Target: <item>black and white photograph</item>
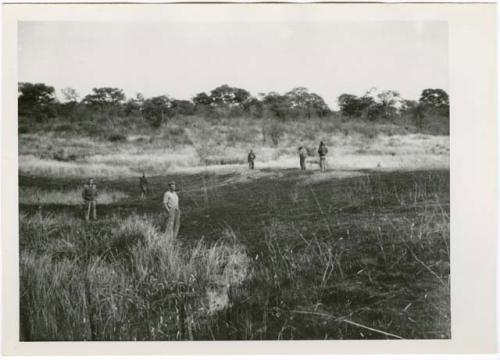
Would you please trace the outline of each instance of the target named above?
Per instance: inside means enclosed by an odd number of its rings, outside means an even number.
[[[449,143],[450,115],[448,51],[448,25],[445,21],[275,22],[24,22],[18,22],[19,295],[20,341],[94,341],[451,339],[450,284],[450,201]]]
[[[497,129],[494,121],[496,64],[491,49],[495,19],[487,5],[333,4],[190,4],[59,4],[3,6],[2,45],[2,340],[12,354],[85,354],[85,346],[94,354],[122,354],[255,353],[304,353],[383,353],[486,353],[498,346],[498,275],[497,214],[498,182]]]

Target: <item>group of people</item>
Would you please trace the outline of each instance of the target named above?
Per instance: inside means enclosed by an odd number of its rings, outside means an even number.
[[[166,212],[166,234],[167,238],[175,240],[178,234],[180,226],[180,211],[178,194],[176,192],[176,184],[173,180],[168,183],[168,190],[164,193],[163,200],[163,205]],[[96,207],[98,194],[97,187],[93,178],[90,178],[83,188],[82,195],[85,205],[85,217],[86,221],[97,219],[97,212]],[[320,158],[320,167],[322,172],[326,171],[326,156],[328,152],[327,146],[321,141],[317,151]],[[149,191],[148,181],[143,171],[142,177],[139,178],[140,195],[141,199],[145,198]],[[298,148],[301,170],[306,170],[306,166],[307,150],[302,146]],[[249,151],[248,157],[249,169],[253,170],[256,156],[252,149]]]
[[[163,204],[167,215],[166,226],[166,232],[167,238],[175,240],[178,234],[180,226],[180,212],[178,195],[176,192],[176,184],[173,180],[168,183],[169,189],[164,193],[163,200]],[[85,217],[86,221],[90,221],[90,219],[97,220],[97,212],[96,208],[98,195],[97,187],[93,178],[90,178],[83,188],[82,195],[85,206]],[[144,199],[146,195],[149,191],[147,178],[144,173],[139,180],[139,185],[141,193],[141,199]]]
[[[326,171],[326,156],[328,152],[327,147],[322,140],[319,145],[318,150],[320,161],[319,163],[321,171],[324,172]],[[298,152],[301,170],[306,170],[306,159],[308,154],[306,149],[301,145],[298,149]],[[249,165],[249,169],[252,170],[254,169],[256,156],[252,148],[248,154],[247,160]]]

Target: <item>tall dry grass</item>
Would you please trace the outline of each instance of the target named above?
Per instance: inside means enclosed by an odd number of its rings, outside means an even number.
[[[200,240],[191,245],[167,241],[151,221],[133,215],[124,220],[114,218],[98,227],[90,226],[66,214],[40,216],[36,215],[21,215],[21,240],[20,269],[21,291],[21,339],[26,341],[63,340],[165,340],[193,339],[208,331],[204,326],[211,314],[228,305],[227,289],[238,286],[247,279],[250,265],[243,247],[224,237],[217,243],[210,245]]]

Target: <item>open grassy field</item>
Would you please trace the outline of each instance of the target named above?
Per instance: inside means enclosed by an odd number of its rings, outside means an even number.
[[[293,123],[278,146],[262,141],[262,136],[256,127],[242,127],[236,141],[228,141],[235,136],[220,126],[206,131],[183,129],[174,137],[167,131],[152,135],[130,137],[126,140],[117,142],[88,137],[63,136],[54,134],[19,135],[19,170],[22,175],[57,177],[86,177],[91,176],[113,178],[140,176],[143,170],[148,175],[163,175],[169,173],[196,173],[204,170],[221,172],[238,170],[245,164],[248,151],[253,148],[256,155],[256,167],[262,169],[284,169],[298,166],[297,148],[302,145],[308,149],[308,168],[317,167],[318,160],[316,151],[320,140],[324,140],[329,148],[328,161],[331,167],[344,170],[371,169],[380,171],[436,169],[449,168],[449,137],[441,135],[413,134],[383,132],[375,133],[339,131],[327,132],[318,127],[307,136],[299,133],[305,129],[293,130]],[[185,131],[193,141],[184,142]]]
[[[423,157],[423,151],[436,150],[435,165],[423,170],[385,168],[377,165],[383,155],[390,159],[404,155],[405,146],[396,146],[398,155],[374,153],[383,140],[363,144],[366,153],[358,156],[374,156],[363,171],[347,165],[325,173],[262,167],[252,172],[239,165],[228,166],[225,171],[180,171],[150,177],[151,192],[144,201],[139,198],[138,179],[129,162],[123,167],[128,172],[106,175],[97,171],[96,183],[105,201],[98,204],[98,221],[85,223],[81,205],[76,200],[86,172],[29,171],[28,163],[20,157],[20,253],[21,339],[28,341],[57,340],[175,340],[346,339],[450,339],[450,286],[449,177],[446,142],[406,154],[433,163],[433,156]],[[162,194],[172,178],[178,183],[182,214],[180,235],[176,242],[167,242],[163,234],[165,218],[162,209]],[[42,151],[30,155],[20,147],[21,155],[39,157]]]

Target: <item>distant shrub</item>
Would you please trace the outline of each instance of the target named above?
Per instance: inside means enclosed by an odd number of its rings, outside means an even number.
[[[204,164],[207,165],[228,165],[239,164],[243,164],[246,162],[245,159],[246,158],[234,156],[217,156],[213,155],[215,156],[206,156],[204,159]]]
[[[55,160],[59,161],[63,161],[67,162],[71,161],[75,161],[77,158],[76,154],[67,152],[65,149],[60,149],[52,154],[52,158]]]
[[[114,142],[122,142],[127,140],[125,139],[127,139],[125,135],[118,133],[111,133],[107,138],[109,141]]]
[[[185,129],[180,127],[171,127],[173,128],[169,128],[168,131],[169,135],[174,136],[183,136],[185,133]]]
[[[278,146],[280,140],[283,136],[285,132],[283,125],[278,122],[277,120],[273,120],[269,125],[266,132],[268,133],[271,138],[272,142],[274,146]]]
[[[307,148],[306,146],[307,155],[311,157],[317,155],[317,151],[315,147],[309,146]]]
[[[81,123],[80,126],[83,132],[90,136],[97,136],[101,135],[101,132],[96,123],[92,121],[85,121]]]
[[[192,142],[184,128],[179,126],[174,126],[176,127],[169,127],[163,131],[161,138],[167,140],[172,146],[181,145],[190,145],[193,143]]]

